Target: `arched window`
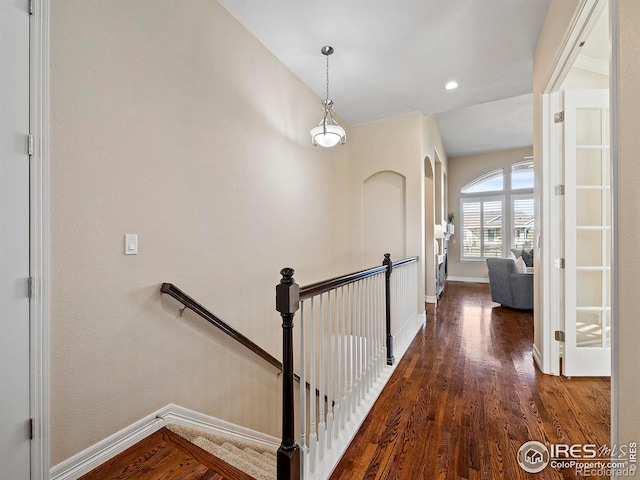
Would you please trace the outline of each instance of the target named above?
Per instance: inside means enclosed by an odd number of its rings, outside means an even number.
[[[502,168],[490,172],[479,177],[470,182],[461,188],[461,193],[465,194],[472,193],[489,192],[500,191],[504,189],[504,172]]]
[[[488,257],[501,257],[510,255],[507,245],[513,252],[531,249],[534,242],[533,162],[528,159],[526,161],[514,163],[508,175],[502,168],[490,171],[474,179],[461,188],[461,224],[462,236],[461,261],[483,261]]]

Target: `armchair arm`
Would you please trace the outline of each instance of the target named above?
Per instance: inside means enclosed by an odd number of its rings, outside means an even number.
[[[510,285],[513,308],[524,309],[532,309],[533,305],[534,295],[533,291],[534,289],[533,285],[534,275],[527,273],[513,273],[509,275]]]

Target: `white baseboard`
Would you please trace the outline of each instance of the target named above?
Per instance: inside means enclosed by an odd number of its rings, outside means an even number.
[[[536,344],[534,342],[532,350],[532,355],[534,360],[541,372],[546,372],[543,368],[542,354],[541,353],[538,348]]]
[[[463,277],[449,276],[446,281],[456,281],[460,282],[477,283],[489,283],[489,279],[484,277]]]
[[[281,442],[277,438],[243,427],[173,404],[170,404],[162,408],[90,447],[51,468],[50,480],[73,480],[89,472],[111,458],[170,423],[174,423],[192,427],[208,432],[220,434],[277,448]]]
[[[429,296],[425,295],[425,301],[426,303],[430,303],[434,304],[437,303],[437,297],[435,296]]]

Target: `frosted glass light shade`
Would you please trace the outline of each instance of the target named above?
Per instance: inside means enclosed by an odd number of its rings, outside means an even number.
[[[434,227],[434,238],[437,239],[443,239],[444,237],[444,232],[443,228],[441,224],[436,224]]]
[[[322,124],[313,128],[310,132],[312,139],[312,143],[314,146],[318,145],[324,147],[332,147],[336,145],[340,142],[345,143],[346,139],[346,134],[344,129],[338,125],[329,125],[323,126]]]

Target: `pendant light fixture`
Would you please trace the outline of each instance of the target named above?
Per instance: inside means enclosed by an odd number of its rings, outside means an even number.
[[[311,130],[312,144],[315,146],[319,145],[323,147],[332,147],[339,143],[346,144],[346,133],[344,129],[332,116],[333,106],[333,101],[329,99],[329,57],[334,51],[333,47],[329,46],[325,46],[321,49],[321,53],[326,56],[326,97],[322,103],[324,111],[324,116],[318,125]]]

